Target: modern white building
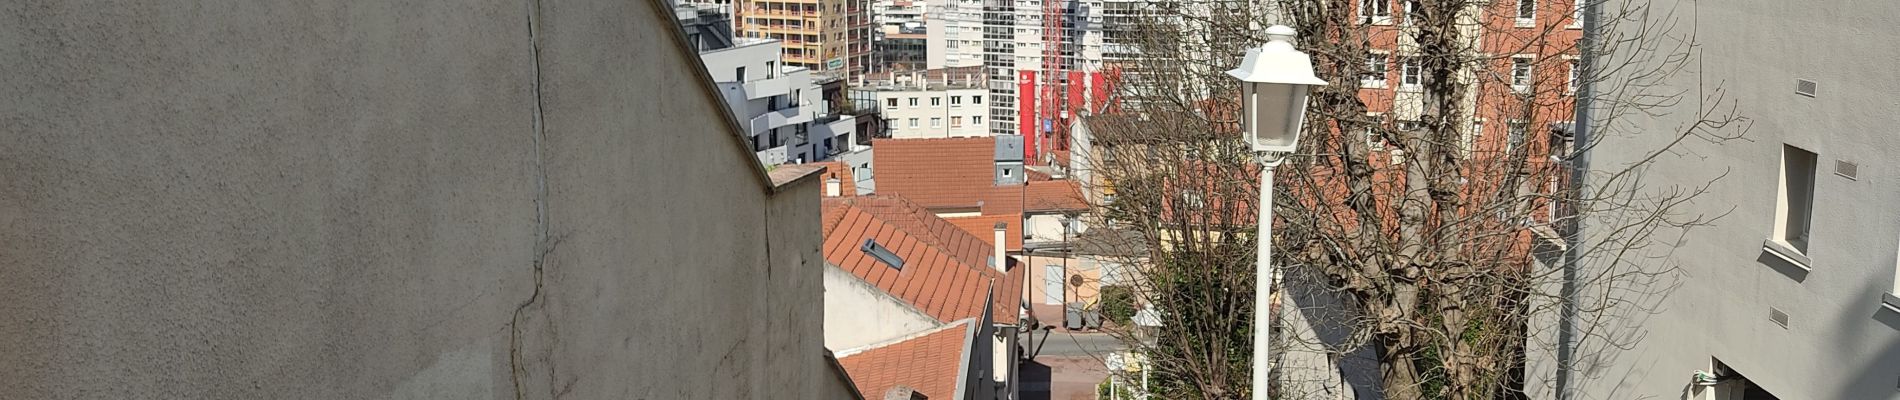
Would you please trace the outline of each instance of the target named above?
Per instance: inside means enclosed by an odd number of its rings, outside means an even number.
[[[781,61],[780,42],[772,39],[736,38],[732,47],[701,52],[700,57],[739,123],[750,134],[748,139],[761,161],[767,165],[794,164],[826,160],[849,149],[849,144],[854,142],[855,122],[852,116],[831,114],[831,109],[811,71],[801,67],[787,67]]]
[[[927,69],[979,66],[983,64],[984,51],[983,38],[983,9],[982,0],[931,0],[926,11],[927,47]]]
[[[986,119],[989,114],[985,104],[988,93],[982,77],[972,70],[967,76],[941,70],[907,75],[900,74],[879,80],[866,81],[851,90],[853,98],[874,101],[878,111],[886,120],[892,139],[914,138],[977,137],[990,136]]]
[[[1891,16],[1900,15],[1900,2],[1858,3],[1850,10],[1812,1],[1743,0],[1708,8],[1673,1],[1637,0],[1628,5],[1652,7],[1652,20],[1604,33],[1651,42],[1615,48],[1601,95],[1627,99],[1635,89],[1682,96],[1674,105],[1606,116],[1613,104],[1598,103],[1599,133],[1585,133],[1603,138],[1590,154],[1592,170],[1617,171],[1647,157],[1658,157],[1644,172],[1649,195],[1671,188],[1708,188],[1696,200],[1677,207],[1679,217],[1720,216],[1712,225],[1651,235],[1651,246],[1665,247],[1680,265],[1679,286],[1638,321],[1640,339],[1627,349],[1592,347],[1589,337],[1576,358],[1575,399],[1900,399],[1900,263],[1900,160],[1894,113],[1900,81],[1892,78],[1900,46],[1864,44],[1900,41]],[[1730,109],[1747,120],[1722,128],[1706,127],[1700,134],[1744,134],[1745,139],[1713,144],[1691,137],[1679,151],[1655,153],[1710,110],[1726,114]],[[1654,75],[1670,50],[1691,48],[1684,40],[1694,40],[1688,68]],[[1549,369],[1531,375],[1533,393],[1549,399],[1555,379]],[[1599,236],[1616,227],[1585,225],[1585,237]],[[1602,15],[1628,15],[1616,9],[1625,3],[1610,2]],[[1713,373],[1699,385],[1690,374],[1697,370]],[[1636,31],[1673,25],[1673,32]],[[1608,289],[1600,285],[1584,288],[1585,295]],[[1555,354],[1531,354],[1548,361]]]
[[[1023,102],[1034,101],[1037,93],[1022,93],[1026,90],[1035,91],[1042,87],[1062,87],[1068,85],[1088,85],[1087,80],[1069,83],[1070,74],[1056,73],[1042,74],[1053,67],[1063,72],[1096,73],[1102,68],[1102,0],[983,0],[982,31],[984,64],[991,91],[991,129],[994,134],[1020,134],[1024,131],[1019,124],[1035,122],[1019,120],[1025,111]],[[1053,94],[1059,98],[1068,96],[1068,90],[1062,89]],[[1056,2],[1052,16],[1049,2]],[[1047,23],[1047,16],[1060,20]],[[1052,25],[1061,31],[1049,32]],[[1057,103],[1068,104],[1070,100],[1064,99]],[[1052,53],[1057,59],[1047,62]]]

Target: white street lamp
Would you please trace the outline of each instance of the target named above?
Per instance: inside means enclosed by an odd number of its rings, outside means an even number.
[[[1270,42],[1261,47],[1249,50],[1240,67],[1226,72],[1239,80],[1242,91],[1241,129],[1246,141],[1259,157],[1261,176],[1258,226],[1255,305],[1253,332],[1252,398],[1258,400],[1266,400],[1269,380],[1269,324],[1270,296],[1273,281],[1270,269],[1273,171],[1287,154],[1295,150],[1303,121],[1309,87],[1328,84],[1315,76],[1310,56],[1295,49],[1292,42],[1296,33],[1291,27],[1276,25],[1265,30]]]

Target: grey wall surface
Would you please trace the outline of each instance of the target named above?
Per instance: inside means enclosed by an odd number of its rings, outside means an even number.
[[[823,385],[821,271],[815,182],[770,196],[754,159],[739,147],[693,56],[682,51],[665,8],[637,0],[402,2],[362,1],[69,2],[28,0],[0,8],[0,195],[0,398],[515,398],[518,390],[528,398],[808,398]]]
[[[1686,49],[1680,39],[1692,37],[1698,46],[1685,71],[1667,78],[1652,93],[1682,92],[1681,102],[1653,116],[1627,110],[1592,156],[1597,170],[1617,170],[1646,155],[1695,120],[1698,109],[1726,109],[1730,105],[1751,124],[1745,140],[1714,146],[1695,138],[1681,151],[1666,153],[1647,171],[1649,189],[1693,188],[1713,182],[1707,193],[1680,210],[1682,216],[1722,216],[1713,225],[1690,230],[1681,240],[1671,231],[1651,238],[1653,249],[1673,249],[1673,258],[1682,264],[1681,285],[1632,332],[1646,334],[1634,349],[1584,354],[1580,367],[1587,373],[1582,399],[1703,398],[1689,388],[1691,370],[1708,369],[1716,358],[1781,399],[1900,399],[1900,314],[1882,307],[1881,295],[1893,287],[1900,227],[1893,205],[1900,204],[1900,136],[1894,132],[1894,110],[1900,109],[1900,81],[1892,80],[1900,46],[1864,44],[1900,41],[1891,21],[1900,14],[1900,2],[1861,2],[1848,6],[1807,1],[1747,0],[1721,3],[1649,0],[1633,3],[1650,7],[1651,29],[1668,26],[1672,30],[1649,32],[1648,48],[1625,42],[1612,58],[1616,72],[1603,87],[1629,90],[1659,63],[1644,50]],[[1779,166],[1784,143],[1818,153],[1809,272],[1795,268],[1762,250],[1775,222]],[[1859,176],[1852,179],[1833,174],[1836,160],[1859,163]],[[1797,78],[1818,81],[1818,95],[1810,97],[1795,94]],[[1641,27],[1627,23],[1614,32],[1626,40],[1636,39]],[[1771,306],[1789,315],[1786,328],[1769,320]],[[1738,124],[1721,133],[1736,133]]]

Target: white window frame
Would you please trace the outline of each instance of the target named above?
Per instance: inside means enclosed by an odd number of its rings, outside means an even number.
[[[1385,140],[1377,135],[1373,127],[1369,126],[1365,129],[1366,143],[1370,151],[1382,151],[1387,148],[1388,144]]]
[[[1361,88],[1386,88],[1391,61],[1389,53],[1375,51],[1368,53],[1365,61],[1367,70],[1360,76]],[[1376,71],[1378,79],[1371,78]],[[1373,61],[1376,58],[1378,62]]]
[[[949,96],[951,106],[962,106],[962,96]]]
[[[1403,14],[1401,24],[1406,26],[1410,26],[1415,22],[1413,17],[1418,10],[1419,0],[1399,0],[1402,5],[1402,10]]]
[[[1515,27],[1526,28],[1535,26],[1535,17],[1537,10],[1537,0],[1515,0],[1518,2],[1514,6],[1513,14],[1517,17],[1514,19]],[[1525,14],[1527,4],[1529,7],[1529,15]]]
[[[978,125],[982,124],[982,116],[972,116],[971,123],[974,125]]]
[[[962,128],[963,116],[952,116],[950,120],[951,126],[953,128]]]
[[[894,97],[890,98],[887,98],[886,104],[888,108],[894,109],[899,108],[899,99]]]
[[[930,117],[930,128],[938,128],[942,127],[942,122],[943,122],[941,117]]]
[[[1357,15],[1363,20],[1367,20],[1371,23],[1377,25],[1387,25],[1392,23],[1391,3],[1395,0],[1360,0],[1358,4]]]
[[[1474,152],[1479,140],[1481,140],[1484,128],[1485,120],[1481,118],[1477,118],[1472,121],[1471,126],[1464,136],[1463,141],[1463,153],[1468,158]]]
[[[1578,87],[1580,67],[1579,60],[1573,57],[1566,57],[1568,66],[1568,75],[1567,80],[1566,93],[1575,93]]]
[[[1421,90],[1422,82],[1422,65],[1418,64],[1417,57],[1403,57],[1401,60],[1401,80],[1399,90],[1404,91],[1417,91]]]
[[[913,117],[908,119],[908,127],[913,128],[918,128],[920,125],[920,118]]]
[[[1510,83],[1514,92],[1521,93],[1528,93],[1534,81],[1534,70],[1535,59],[1529,55],[1517,55],[1510,58],[1511,62],[1510,69]],[[1520,77],[1520,66],[1522,70]]]
[[[936,96],[932,96],[930,99],[930,103],[933,108],[942,106],[942,102],[941,97]]]
[[[1570,29],[1581,29],[1584,17],[1584,11],[1586,8],[1588,0],[1575,0],[1573,6],[1573,10],[1570,24],[1565,28]]]
[[[908,106],[913,107],[919,107],[919,97],[908,97]]]
[[[1778,176],[1775,219],[1771,235],[1764,243],[1765,250],[1803,269],[1809,269],[1809,253],[1812,239],[1815,186],[1818,176],[1818,154],[1796,146],[1783,144]],[[1790,235],[1794,224],[1802,225],[1798,235]],[[1796,185],[1806,186],[1801,188],[1790,187]],[[1795,159],[1804,156],[1805,160]],[[1805,161],[1806,165],[1797,165]]]

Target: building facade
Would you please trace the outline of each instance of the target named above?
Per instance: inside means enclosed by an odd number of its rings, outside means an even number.
[[[46,57],[10,58],[0,81],[8,122],[0,139],[0,244],[0,295],[8,306],[0,318],[0,391],[5,398],[477,399],[633,397],[711,399],[853,398],[825,355],[817,175],[766,173],[746,147],[667,7],[656,1],[587,0],[524,5],[518,1],[261,3],[206,1],[198,7],[149,7],[149,3],[110,1],[79,8],[8,8],[5,48]]]
[[[1878,77],[1891,75],[1891,64],[1873,61],[1900,58],[1900,48],[1856,45],[1900,38],[1886,17],[1900,14],[1900,3],[1862,3],[1850,13],[1814,2],[1742,1],[1659,16],[1642,24],[1618,24],[1604,34],[1642,40],[1643,46],[1618,46],[1600,63],[1599,93],[1625,99],[1632,84],[1643,84],[1647,92],[1681,97],[1681,102],[1639,112],[1614,113],[1615,103],[1598,103],[1592,135],[1601,139],[1589,155],[1592,170],[1617,171],[1654,156],[1645,171],[1645,188],[1706,188],[1697,200],[1679,207],[1679,215],[1721,215],[1708,226],[1659,233],[1650,238],[1672,248],[1670,259],[1681,268],[1680,284],[1640,321],[1641,340],[1628,349],[1603,348],[1592,339],[1579,348],[1572,387],[1577,399],[1642,398],[1731,399],[1900,399],[1900,271],[1900,220],[1891,205],[1900,204],[1899,164],[1891,155],[1900,151],[1900,137],[1892,133],[1891,108],[1900,83]],[[1655,153],[1714,108],[1718,119],[1731,108],[1749,125],[1705,128],[1701,135],[1741,135],[1744,139],[1715,144],[1693,138],[1678,151]],[[1681,6],[1667,1],[1638,1],[1626,5],[1605,3],[1602,15],[1622,15],[1639,7],[1660,11]],[[1655,56],[1682,54],[1690,68],[1659,78],[1650,72],[1669,65]],[[1554,370],[1532,376],[1547,399],[1554,396]],[[1615,227],[1585,224],[1585,238],[1602,235]],[[1702,102],[1717,89],[1728,102]],[[1672,32],[1642,32],[1664,24],[1678,27]],[[1701,384],[1691,375],[1695,370],[1710,374]],[[1533,355],[1550,362],[1557,355],[1547,352]],[[1596,272],[1586,261],[1583,274]],[[1678,35],[1693,26],[1694,35]]]
[[[885,120],[892,138],[901,139],[910,138],[982,137],[991,135],[985,121],[989,109],[984,105],[988,92],[980,78],[974,74],[958,75],[951,71],[938,70],[908,75],[888,75],[886,79],[865,81],[853,89],[853,97],[873,103]]]
[[[976,67],[983,64],[984,49],[983,38],[984,31],[983,8],[982,0],[933,0],[930,4],[926,15],[928,36],[929,58],[927,68],[932,69],[970,67]]]
[[[782,41],[783,62],[787,65],[833,74],[847,79],[870,68],[872,62],[874,21],[871,12],[872,3],[868,0],[738,0],[735,9],[735,31],[741,37],[775,39]]]
[[[794,164],[826,160],[851,148],[855,140],[857,124],[853,116],[835,114],[829,100],[824,99],[823,77],[816,77],[805,67],[782,64],[780,42],[766,39],[738,38],[735,46],[699,53],[706,69],[721,91],[729,108],[747,133],[747,138],[760,160],[767,165]]]

